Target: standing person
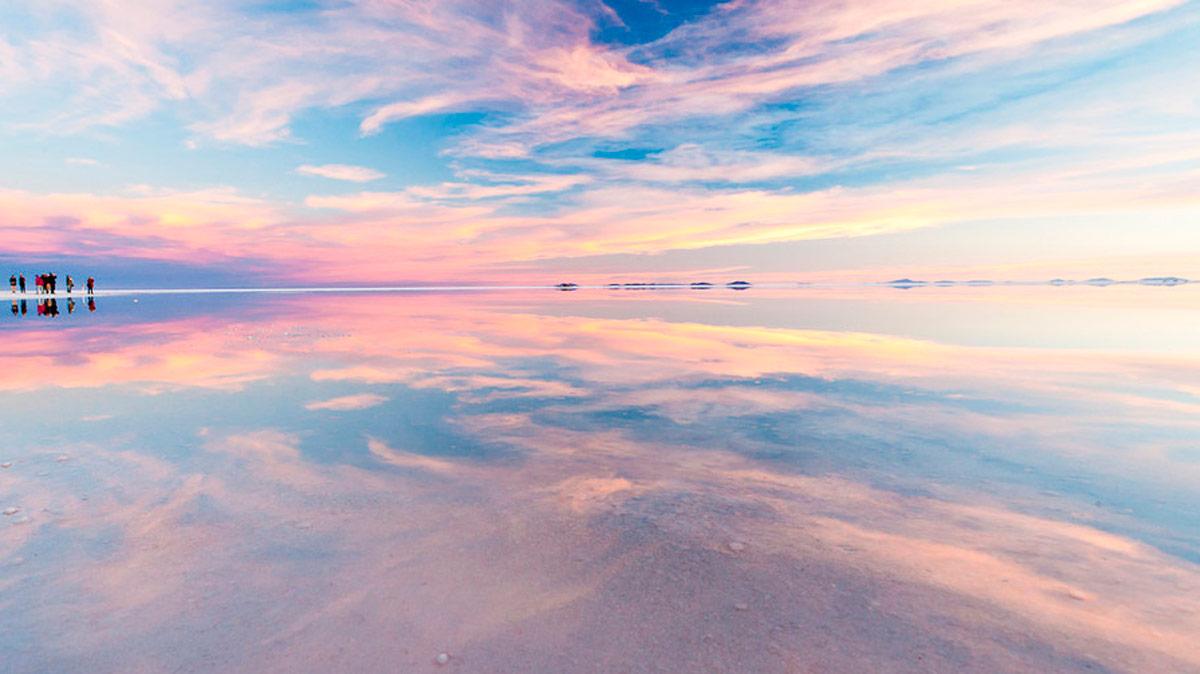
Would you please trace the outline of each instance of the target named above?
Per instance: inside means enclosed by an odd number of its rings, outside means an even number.
[[[66,282],[67,292],[69,293],[73,292],[74,284],[72,277],[68,274],[65,281]]]
[[[57,275],[54,273],[47,273],[48,288],[49,292],[53,295],[56,291],[57,281]]]
[[[23,295],[26,291],[26,280],[22,272],[19,275],[19,285],[20,291]]]
[[[94,278],[89,276],[86,281],[87,292],[90,296],[94,291]]]
[[[41,294],[43,290],[44,286],[44,274],[38,274],[35,278],[35,294]]]
[[[17,283],[16,274],[10,276],[10,280],[11,292],[16,295],[17,289]]]

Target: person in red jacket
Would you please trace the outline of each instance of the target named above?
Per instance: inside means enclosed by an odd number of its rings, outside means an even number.
[[[43,291],[44,283],[44,275],[40,274],[35,276],[35,294],[39,294]]]
[[[94,278],[89,276],[86,281],[87,292],[89,295],[94,293],[94,285],[95,281]]]

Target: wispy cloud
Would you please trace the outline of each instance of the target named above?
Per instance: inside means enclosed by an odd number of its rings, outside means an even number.
[[[358,394],[305,404],[305,409],[312,411],[345,411],[366,409],[380,405],[389,399],[385,396],[374,394]]]
[[[94,166],[98,166],[102,165],[101,162],[95,159],[78,157],[70,157],[65,160],[66,163],[71,165]]]
[[[1196,214],[1197,106],[1189,87],[1197,62],[1192,51],[1163,47],[1200,18],[1180,0],[924,3],[879,0],[793,4],[753,1],[722,3],[642,42],[605,41],[599,28],[623,24],[619,11],[553,0],[517,4],[352,2],[252,10],[233,0],[194,6],[162,1],[131,10],[118,4],[71,1],[69,25],[21,0],[30,34],[0,39],[0,99],[8,125],[52,135],[131,128],[147,117],[174,121],[198,152],[286,152],[294,173],[362,184],[393,176],[395,188],[271,199],[227,188],[109,193],[0,191],[8,216],[0,231],[16,254],[67,250],[67,235],[88,254],[168,260],[263,260],[323,278],[384,280],[401,269],[415,277],[476,278],[550,260],[621,254],[638,256],[649,268],[663,252],[884,234],[956,224],[1134,214],[1157,221]],[[338,142],[375,143],[400,120],[447,114],[421,141],[440,165],[419,176],[379,163],[379,169],[341,164],[296,119],[337,115]],[[1138,255],[1200,248],[1200,235],[1142,242]],[[456,127],[456,112],[476,113]]]
[[[856,3],[817,3],[800,8],[768,2],[729,3],[649,44],[631,46],[596,44],[590,33],[599,19],[567,3],[541,2],[489,10],[462,1],[423,5],[348,3],[316,11],[254,16],[234,3],[216,3],[202,8],[160,2],[132,12],[102,3],[71,3],[89,31],[72,33],[52,24],[41,25],[39,40],[7,46],[11,94],[29,82],[89,83],[50,115],[46,126],[71,131],[93,124],[118,124],[143,116],[171,101],[197,101],[204,117],[191,128],[214,139],[258,145],[290,137],[290,122],[299,111],[363,101],[385,101],[368,109],[360,124],[363,134],[375,133],[391,120],[489,103],[524,112],[490,134],[539,143],[576,136],[612,135],[655,121],[732,114],[801,89],[864,80],[906,66],[986,53],[989,61],[1011,60],[1036,44],[1121,24],[1179,5],[1181,0],[1104,1],[1084,7],[1071,2],[1014,3],[986,0],[968,5],[915,5],[878,0]]]
[[[327,164],[325,165],[301,165],[295,170],[299,174],[353,182],[368,182],[384,178],[385,174],[369,168],[359,166],[336,164]]]

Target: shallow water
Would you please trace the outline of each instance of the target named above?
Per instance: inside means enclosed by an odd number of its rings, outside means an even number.
[[[1200,671],[1200,287],[883,288],[364,294],[100,297],[96,311],[0,317],[0,516],[0,670],[15,672],[461,671],[465,672]]]

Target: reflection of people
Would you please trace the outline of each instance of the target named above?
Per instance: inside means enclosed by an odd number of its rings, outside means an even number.
[[[68,314],[72,314],[75,311],[76,305],[74,298],[68,298],[68,305],[67,303]]]
[[[26,280],[22,272],[19,275],[19,285],[20,291],[23,295],[26,291]]]
[[[87,292],[89,295],[93,294],[95,281],[94,278],[89,276],[86,281]]]
[[[13,300],[11,310],[13,315],[15,316],[19,315],[19,311],[18,302],[15,300]]]
[[[94,298],[89,297],[87,302],[88,308],[90,312],[96,312],[96,307]]]
[[[20,302],[20,312],[23,317],[27,314],[27,301],[23,299]]]

